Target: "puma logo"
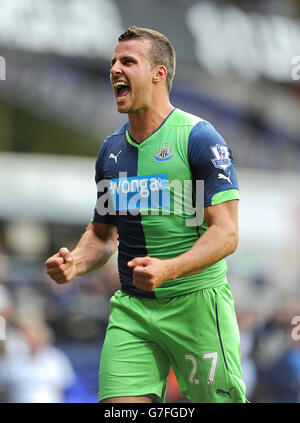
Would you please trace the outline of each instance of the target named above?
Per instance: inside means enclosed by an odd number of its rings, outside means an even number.
[[[116,164],[117,164],[117,160],[118,156],[122,151],[121,149],[117,155],[115,155],[112,153],[110,153],[109,159],[113,158],[114,159]]]
[[[231,395],[230,391],[234,388],[232,386],[229,391],[226,391],[222,389],[218,389],[217,388],[216,393],[220,394],[224,394],[230,397],[231,399]]]
[[[230,174],[231,174],[230,172],[228,178],[226,175],[219,173],[218,175],[218,179],[224,179],[228,180],[228,181],[232,186],[232,183],[230,179]]]

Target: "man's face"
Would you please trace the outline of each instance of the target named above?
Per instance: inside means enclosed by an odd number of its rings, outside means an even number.
[[[126,41],[122,41],[118,43],[115,49],[111,64],[110,77],[116,99],[118,111],[121,113],[133,113],[146,108],[151,104],[153,82],[152,84],[153,68],[149,60],[151,47],[151,41],[143,39],[133,39]]]

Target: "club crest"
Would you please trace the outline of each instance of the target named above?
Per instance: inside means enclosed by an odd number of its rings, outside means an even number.
[[[154,157],[155,160],[158,161],[165,161],[169,160],[173,157],[173,153],[171,145],[169,145],[166,141],[163,145],[163,147],[159,147]]]
[[[211,160],[215,167],[224,170],[226,170],[231,164],[230,154],[227,146],[225,145],[220,145],[218,144],[210,148],[213,153],[215,158]]]

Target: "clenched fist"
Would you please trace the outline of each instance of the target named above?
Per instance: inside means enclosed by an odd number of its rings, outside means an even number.
[[[76,268],[74,260],[69,250],[65,247],[60,249],[58,253],[49,258],[45,263],[46,268],[46,272],[56,283],[61,284],[67,283],[73,280],[76,275]]]
[[[161,260],[147,256],[145,257],[141,257],[135,258],[127,263],[129,267],[133,267],[133,281],[134,285],[143,290],[152,291],[159,286],[166,280],[171,279],[169,260]]]

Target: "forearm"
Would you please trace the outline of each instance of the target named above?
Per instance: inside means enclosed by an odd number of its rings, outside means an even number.
[[[238,240],[238,236],[234,228],[228,228],[224,229],[223,227],[216,225],[211,225],[206,231],[195,243],[192,248],[174,259],[167,260],[167,266],[169,270],[170,279],[174,279],[180,277],[193,275],[198,273],[225,257],[234,252],[237,246]]]
[[[82,275],[93,271],[101,267],[108,261],[115,251],[117,247],[117,243],[115,239],[111,239],[103,240],[98,237],[95,233],[92,228],[88,228],[86,232],[82,236],[75,249],[71,253],[75,262],[76,267],[77,271],[77,275]]]

